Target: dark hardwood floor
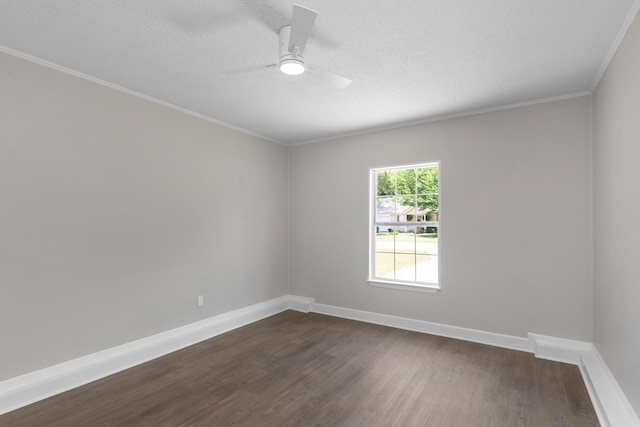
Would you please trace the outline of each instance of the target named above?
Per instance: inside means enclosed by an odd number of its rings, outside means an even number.
[[[367,426],[580,426],[598,426],[597,418],[577,366],[537,359],[532,354],[320,315],[287,311],[125,371],[1,416],[0,426]]]

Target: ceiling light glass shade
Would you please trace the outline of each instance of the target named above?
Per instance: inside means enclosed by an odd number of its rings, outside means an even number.
[[[280,66],[280,70],[284,73],[290,75],[298,75],[304,73],[305,69],[304,64],[298,60],[292,59],[281,61]]]

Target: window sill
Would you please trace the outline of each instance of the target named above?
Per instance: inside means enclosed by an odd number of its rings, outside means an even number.
[[[387,281],[370,279],[369,278],[368,282],[371,286],[394,289],[410,291],[428,293],[437,293],[442,289],[436,284],[429,285],[404,282]]]

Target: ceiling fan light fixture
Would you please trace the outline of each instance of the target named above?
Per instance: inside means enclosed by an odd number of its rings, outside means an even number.
[[[299,75],[305,72],[305,68],[304,63],[298,60],[294,59],[287,59],[280,62],[280,69],[284,74],[291,75]]]

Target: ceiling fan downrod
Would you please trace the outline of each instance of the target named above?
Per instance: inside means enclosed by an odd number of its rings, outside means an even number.
[[[279,32],[279,66],[281,71],[286,74],[293,75],[298,75],[304,73],[305,69],[305,65],[304,58],[299,53],[300,50],[298,46],[294,45],[292,51],[289,50],[291,26],[283,26]]]

